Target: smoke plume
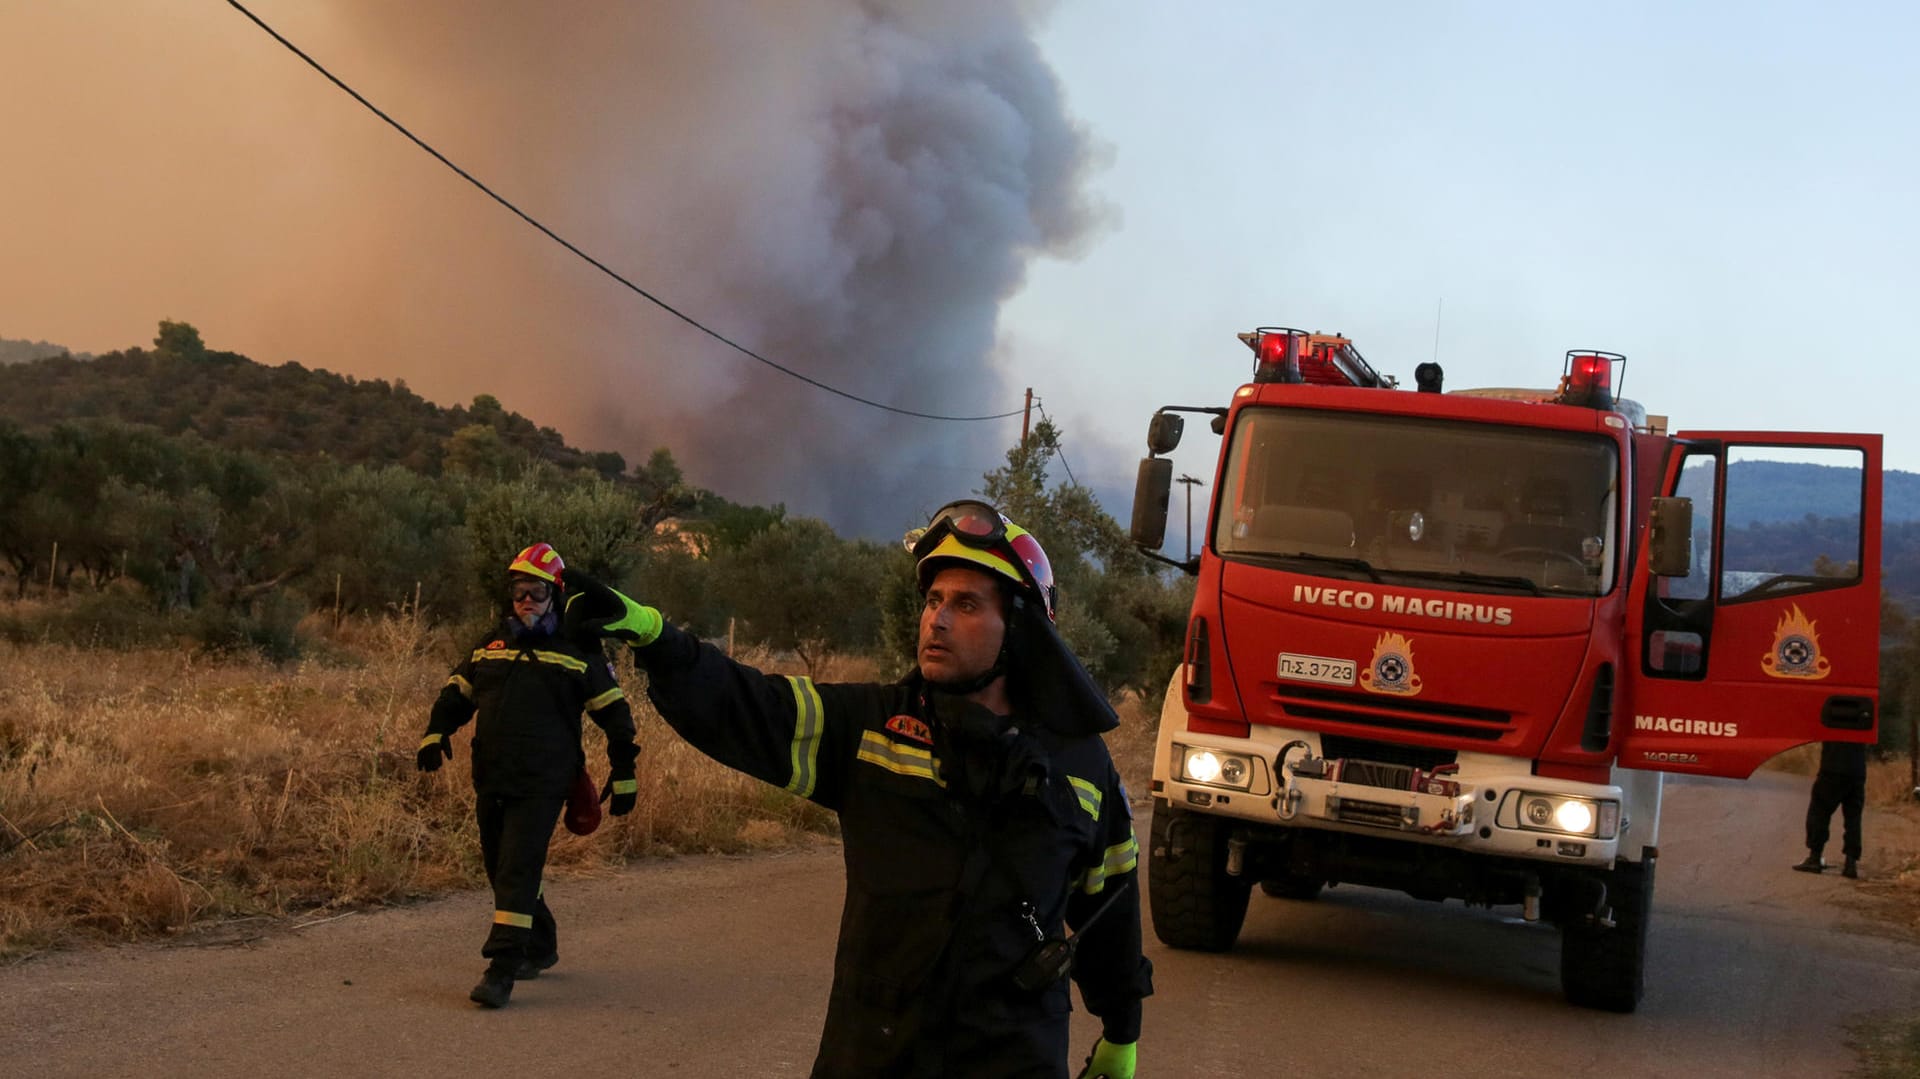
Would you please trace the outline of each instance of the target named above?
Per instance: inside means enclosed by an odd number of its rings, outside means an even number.
[[[778,502],[859,533],[883,534],[972,487],[1018,435],[1018,419],[962,425],[897,416],[829,395],[740,356],[633,295],[539,235],[405,141],[226,6],[149,3],[25,6],[0,44],[0,117],[15,163],[0,180],[0,231],[0,335],[50,339],[94,351],[145,343],[160,317],[194,322],[212,347],[407,383],[444,404],[489,392],[588,449],[619,449],[634,462],[664,444],[695,481],[739,501]],[[1082,189],[1092,155],[1032,37],[1035,6],[1015,1],[847,0],[777,4],[347,2],[324,6],[257,0],[254,11],[419,135],[535,217],[663,299],[769,357],[855,394],[918,411],[971,415],[1016,409],[1032,373],[997,349],[997,312],[1035,256],[1071,254],[1100,224]]]

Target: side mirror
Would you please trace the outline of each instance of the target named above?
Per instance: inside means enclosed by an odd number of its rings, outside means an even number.
[[[1180,442],[1184,428],[1184,418],[1176,413],[1156,412],[1151,420],[1147,437],[1148,447],[1151,455],[1162,455],[1172,452]]]
[[[1137,475],[1130,532],[1131,539],[1138,547],[1157,552],[1164,542],[1169,506],[1173,466],[1170,458],[1149,457],[1141,460]]]
[[[1648,531],[1649,567],[1653,575],[1665,577],[1687,577],[1692,569],[1692,501],[1685,497],[1654,497],[1651,501]]]

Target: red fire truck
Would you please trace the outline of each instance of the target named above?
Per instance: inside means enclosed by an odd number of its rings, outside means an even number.
[[[1182,664],[1173,676],[1160,721],[1147,868],[1155,933],[1171,947],[1221,951],[1235,944],[1255,885],[1268,895],[1310,900],[1334,882],[1401,890],[1417,898],[1512,906],[1561,928],[1561,986],[1572,1003],[1622,1012],[1638,1006],[1655,874],[1664,772],[1743,778],[1781,751],[1812,741],[1870,742],[1876,739],[1882,438],[1878,435],[1706,431],[1676,434],[1617,393],[1626,358],[1598,351],[1568,352],[1557,389],[1443,392],[1439,365],[1420,364],[1415,392],[1376,372],[1345,337],[1271,326],[1238,336],[1256,352],[1255,376],[1222,407],[1168,406],[1155,413],[1136,489],[1132,539],[1159,558],[1183,413],[1209,414],[1222,439],[1201,552],[1180,566],[1198,577]],[[1813,515],[1818,553],[1750,523],[1763,507],[1782,520],[1774,460],[1814,465],[1784,519]]]

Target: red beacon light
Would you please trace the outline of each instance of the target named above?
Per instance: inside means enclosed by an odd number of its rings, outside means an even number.
[[[1623,368],[1627,357],[1621,354],[1593,350],[1568,350],[1558,399],[1563,403],[1610,411],[1615,405],[1615,364]]]
[[[1297,383],[1303,381],[1300,369],[1301,347],[1307,335],[1297,330],[1263,327],[1255,331],[1251,343],[1256,354],[1256,364],[1253,381],[1257,383]]]
[[[1236,336],[1256,353],[1255,383],[1305,383],[1328,386],[1393,388],[1398,382],[1376,372],[1357,351],[1350,340],[1338,334],[1319,334],[1288,327],[1261,327]]]

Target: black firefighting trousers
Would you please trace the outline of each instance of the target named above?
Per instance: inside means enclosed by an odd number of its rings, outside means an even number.
[[[557,926],[542,896],[542,876],[550,839],[565,801],[560,797],[514,797],[478,794],[475,801],[485,869],[494,893],[495,908],[492,927],[481,952],[495,966],[510,970],[523,958],[542,958],[557,952]]]
[[[1862,817],[1864,802],[1864,781],[1830,773],[1817,775],[1813,786],[1806,822],[1806,844],[1810,850],[1821,850],[1829,838],[1831,817],[1836,807],[1842,809],[1843,825],[1843,856],[1858,859],[1862,852]]]

